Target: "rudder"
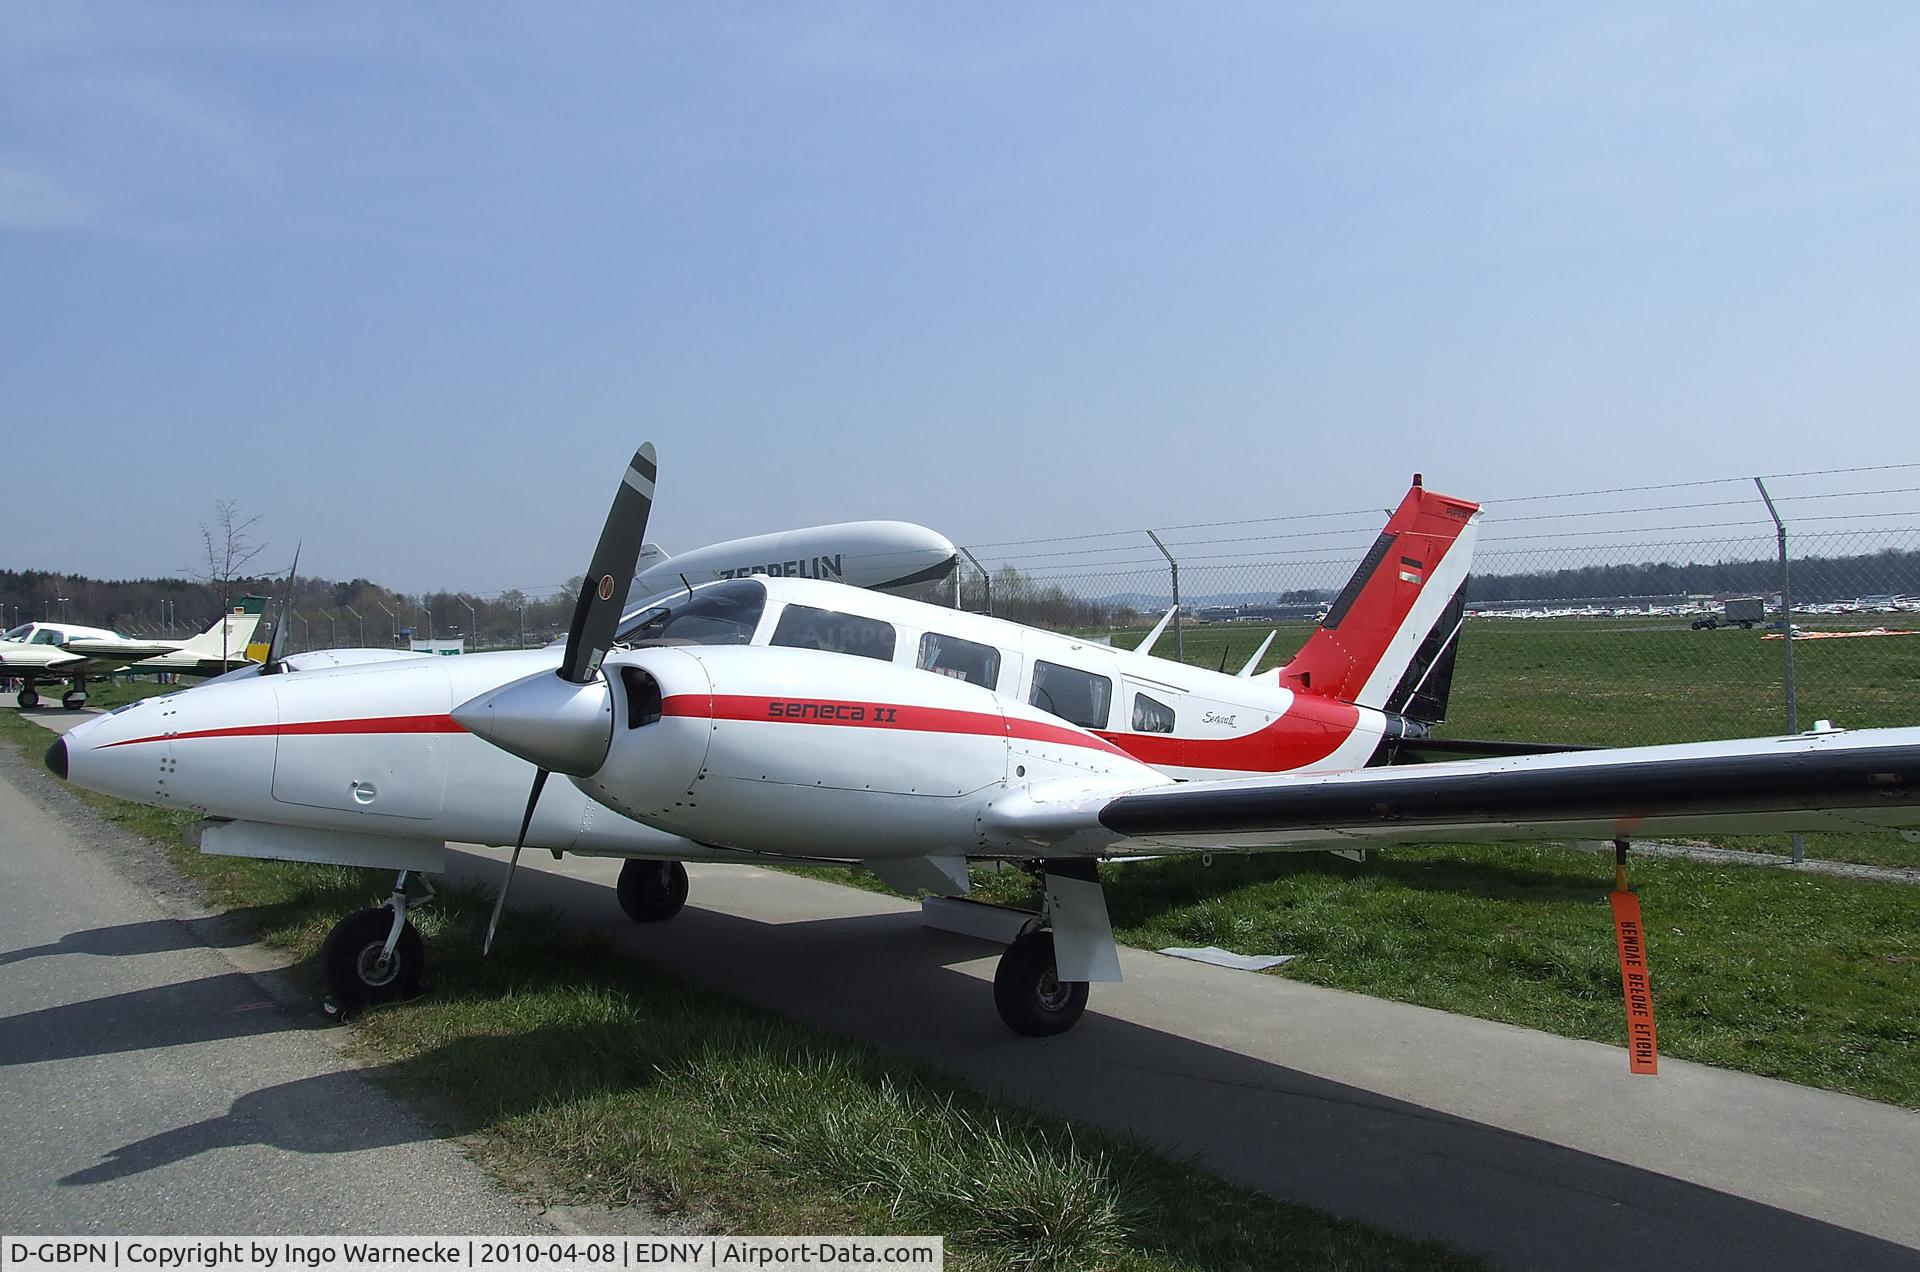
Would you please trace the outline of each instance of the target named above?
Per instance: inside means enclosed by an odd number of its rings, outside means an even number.
[[[1416,474],[1414,484],[1308,641],[1278,675],[1280,686],[1432,722],[1443,719],[1464,612],[1464,593],[1478,530],[1480,505],[1425,490]]]

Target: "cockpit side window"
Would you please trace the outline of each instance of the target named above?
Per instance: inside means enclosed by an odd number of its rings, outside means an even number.
[[[859,615],[825,610],[789,603],[780,616],[770,643],[776,646],[822,650],[887,661],[893,660],[897,635],[891,624]]]
[[[685,645],[749,645],[765,608],[765,586],[748,580],[734,580],[696,589],[690,596],[683,593],[629,617],[616,633],[616,642],[627,647]]]
[[[43,627],[32,637],[31,644],[58,644],[65,638],[65,634],[58,629]]]
[[[1112,688],[1109,678],[1066,666],[1036,659],[1029,702],[1039,709],[1089,729],[1103,729],[1107,727]]]
[[[1000,651],[994,647],[928,631],[922,637],[919,648],[917,668],[960,679],[991,689],[996,688],[1001,662]]]

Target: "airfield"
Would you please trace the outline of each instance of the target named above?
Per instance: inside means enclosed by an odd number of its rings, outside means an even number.
[[[1631,1077],[1619,1048],[1306,984],[1123,950],[1126,983],[1106,988],[1078,1032],[1041,1043],[1013,1038],[982,1012],[997,946],[927,927],[912,903],[781,872],[696,867],[692,903],[674,923],[649,930],[623,921],[611,897],[615,862],[525,859],[501,959],[521,924],[548,921],[608,938],[628,958],[908,1058],[933,1062],[980,1087],[1193,1160],[1234,1183],[1484,1257],[1495,1266],[1581,1269],[1670,1260],[1694,1268],[1920,1267],[1920,1215],[1910,1203],[1920,1115],[1886,1104],[1666,1058],[1656,1079]],[[12,1231],[77,1226],[30,1209],[57,1194],[64,1216],[87,1204],[97,1227],[159,1231],[527,1229],[572,1218],[519,1207],[421,1119],[345,1063],[305,992],[229,925],[183,922],[158,899],[165,872],[7,748],[0,773],[0,825],[6,836],[6,1081],[19,1152],[0,1211]],[[503,855],[468,849],[453,854],[450,882],[496,887]],[[38,721],[58,729],[83,717],[41,712]]]

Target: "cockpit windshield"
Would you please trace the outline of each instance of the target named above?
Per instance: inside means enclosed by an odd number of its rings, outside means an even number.
[[[9,641],[25,641],[34,628],[32,623],[19,625],[6,631],[0,638]]]
[[[763,585],[753,580],[731,580],[696,587],[690,596],[684,590],[654,599],[654,603],[625,619],[616,633],[615,642],[626,647],[680,645],[742,645],[750,643],[764,610],[767,595]]]

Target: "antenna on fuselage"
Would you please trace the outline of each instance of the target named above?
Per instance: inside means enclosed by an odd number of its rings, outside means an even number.
[[[1238,678],[1250,678],[1253,674],[1260,661],[1277,636],[1277,629],[1270,632],[1257,649],[1252,657],[1244,666],[1238,674]]]
[[[1148,653],[1166,629],[1178,608],[1176,606],[1169,609],[1136,648],[1136,652]]]

